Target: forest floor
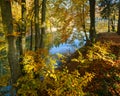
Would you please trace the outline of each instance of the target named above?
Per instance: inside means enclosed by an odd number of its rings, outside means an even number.
[[[109,42],[110,41],[111,42],[112,40],[113,44],[114,44],[118,46],[120,46],[120,35],[116,34],[118,33],[112,32],[109,33],[107,32],[103,33],[100,33],[96,36],[98,36],[97,40],[98,38],[98,41],[102,41],[102,42],[106,41]]]

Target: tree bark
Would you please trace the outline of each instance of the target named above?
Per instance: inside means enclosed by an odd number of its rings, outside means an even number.
[[[119,36],[120,34],[120,0],[119,1],[119,11],[118,20],[117,33]]]
[[[21,30],[20,43],[20,55],[23,55],[25,51],[26,37],[25,38],[26,30],[26,0],[22,0],[21,11],[21,20],[22,18],[21,22],[22,21],[21,28],[20,32]]]
[[[5,33],[6,31],[7,37],[8,38],[6,38],[8,42],[8,61],[10,66],[11,74],[11,78],[12,84],[17,82],[17,81],[21,74],[21,72],[18,57],[17,59],[16,44],[16,38],[13,34],[13,23],[12,18],[11,5],[10,1],[2,0],[0,0],[1,10],[2,20]]]
[[[108,32],[112,31],[110,29],[110,17],[108,15]]]
[[[111,24],[110,19],[111,21],[110,16],[110,1],[108,1],[108,6],[107,4],[108,8],[108,32],[112,31],[110,29],[110,22]]]
[[[113,19],[115,18],[112,18],[111,21],[112,32],[116,31],[115,30],[115,27]]]
[[[42,13],[41,21],[41,25],[42,25],[41,29],[41,33],[40,44],[40,48],[44,48],[44,44],[45,46],[44,41],[45,30],[45,26],[46,12],[46,1],[48,0],[42,0],[42,6],[41,15]]]
[[[34,49],[33,48],[33,27],[32,29],[33,25],[33,21],[31,19],[31,35],[30,46],[30,50]]]
[[[86,42],[90,41],[89,40],[89,39],[87,35],[85,22],[85,12],[84,8],[85,10],[84,5],[83,3],[83,8],[82,13],[83,11],[83,18],[82,16],[83,21],[83,25],[82,25],[84,33],[85,31]]]
[[[90,39],[92,43],[95,42],[96,33],[95,26],[95,2],[97,1],[93,0],[89,0],[90,6]]]
[[[35,50],[37,50],[39,48],[40,44],[40,34],[39,21],[39,0],[34,0],[34,4],[35,10],[34,12],[35,16],[34,20],[35,22]]]

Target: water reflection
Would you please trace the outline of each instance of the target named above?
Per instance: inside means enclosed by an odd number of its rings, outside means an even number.
[[[59,44],[60,45],[56,47],[54,44],[52,48],[51,47],[49,51],[51,55],[52,54],[59,54],[57,53],[65,55],[72,54],[78,49],[85,45],[86,41],[86,38],[84,32],[80,32],[79,34],[79,37],[78,35],[77,33],[76,36],[78,36],[77,38],[76,39],[74,33],[70,36],[66,42]]]

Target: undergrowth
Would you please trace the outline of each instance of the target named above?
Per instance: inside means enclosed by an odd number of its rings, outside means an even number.
[[[16,85],[18,88],[18,93],[16,94],[23,96],[83,96],[88,93],[87,92],[83,92],[83,89],[86,85],[87,87],[88,82],[90,82],[94,76],[94,73],[90,73],[86,72],[84,76],[80,76],[80,74],[77,69],[75,71],[70,73],[67,68],[68,67],[63,68],[63,70],[61,70],[55,69],[55,65],[56,61],[52,59],[53,58],[49,56],[45,50],[37,50],[39,51],[35,52],[30,51],[26,53],[22,63],[24,66],[23,70],[25,73],[25,75],[20,78],[19,79]]]
[[[111,52],[111,43],[102,43],[98,42],[91,46],[86,46],[78,51],[76,56],[70,57],[73,59],[69,60],[69,63],[66,61],[67,64],[63,64],[65,63],[66,58],[61,61],[64,62],[62,65],[62,69],[56,68],[56,60],[55,60],[49,55],[47,51],[42,49],[35,52],[31,51],[26,52],[22,62],[23,66],[23,70],[25,73],[24,75],[20,77],[16,85],[17,89],[18,87],[17,95],[24,96],[120,96],[120,68],[120,60],[117,60],[116,56],[115,56],[114,52]],[[59,54],[57,58],[63,57]],[[70,69],[75,69],[73,70]]]
[[[95,75],[91,82],[85,87],[84,88],[84,92],[89,92],[90,96],[95,96],[93,95],[102,96],[119,96],[120,94],[120,76],[120,67],[119,69],[120,62],[117,62],[116,64],[116,58],[115,54],[112,54],[111,49],[111,43],[102,43],[98,42],[92,46],[88,46],[85,48],[80,52],[78,52],[79,56],[77,56],[77,58],[72,59],[71,64],[71,66],[77,63],[77,67],[76,67],[83,76],[85,72],[91,73],[92,71]]]

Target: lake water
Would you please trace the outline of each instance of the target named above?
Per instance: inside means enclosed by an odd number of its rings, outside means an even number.
[[[54,55],[58,53],[61,54],[65,55],[74,53],[75,51],[85,45],[86,41],[86,38],[84,32],[80,32],[80,34],[79,32],[80,36],[77,35],[79,34],[75,34],[79,37],[78,38],[73,39],[75,38],[73,38],[74,34],[71,35],[66,42],[60,44],[56,47],[54,44],[53,47],[50,48],[49,52],[50,54],[54,54]]]

